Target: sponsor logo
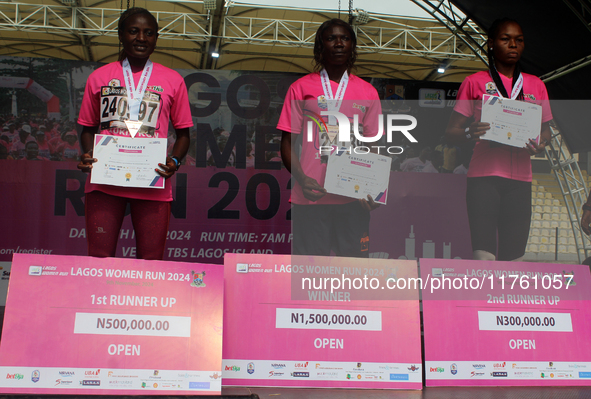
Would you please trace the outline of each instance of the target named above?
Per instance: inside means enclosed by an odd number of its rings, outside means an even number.
[[[210,389],[210,383],[208,382],[189,382],[189,389]]]
[[[301,378],[308,378],[309,376],[309,372],[300,372],[296,371],[290,374],[294,377]]]
[[[99,376],[100,374],[100,369],[96,369],[98,370],[88,370],[84,372],[84,375],[87,376]]]
[[[553,362],[549,362],[549,367],[553,367]]]
[[[433,277],[442,277],[443,275],[443,269],[441,268],[434,268],[433,267],[432,272]]]
[[[497,94],[497,91],[494,83],[492,82],[488,82],[486,83],[486,87],[485,89],[488,94],[493,95]]]
[[[153,386],[155,389],[158,388],[158,383],[153,383]]]
[[[352,107],[357,109],[361,110],[361,112],[365,113],[366,111],[366,107],[362,105],[359,105],[355,103],[353,103]]]
[[[22,374],[17,373],[11,374],[8,373],[6,377],[6,379],[22,380],[24,377],[24,375]]]
[[[473,377],[480,377],[485,375],[485,373],[483,372],[478,372],[472,371],[470,375],[471,379]]]
[[[224,371],[232,371],[236,372],[240,371],[240,367],[238,366],[226,366]]]
[[[359,374],[357,376],[358,381],[359,380],[363,377]]]
[[[69,378],[74,376],[75,374],[75,372],[71,371],[59,371],[59,375],[64,378]]]
[[[473,364],[472,366],[473,368],[478,370],[479,369],[485,369],[486,367],[486,365],[484,364]]]
[[[56,379],[56,383],[55,386],[61,385],[66,386],[68,386],[72,384],[74,382],[71,380]]]
[[[296,368],[300,368],[307,369],[309,362],[304,362],[306,363],[300,362],[296,363],[295,363],[294,367]]]
[[[439,89],[431,89],[423,88],[419,90],[419,107],[438,108],[445,108],[445,90]]]
[[[100,380],[81,380],[80,383],[83,386],[100,386]]]
[[[434,373],[440,373],[444,372],[444,368],[440,367],[430,367],[429,372]]]
[[[286,367],[286,364],[274,363],[270,365],[275,369],[282,369]],[[316,365],[316,368],[319,368],[320,364],[318,362]]]
[[[512,374],[516,377],[520,377],[521,378],[526,377],[530,377],[534,375],[534,372],[532,371],[516,371]]]
[[[197,288],[206,287],[206,283],[205,285],[204,280],[206,274],[205,270],[200,273],[193,271],[191,271],[192,277],[192,282],[189,284],[193,287],[199,287]]]
[[[569,368],[574,368],[572,369],[583,368],[587,368],[587,365],[575,364],[570,364],[566,366]]]
[[[339,373],[337,372],[317,372],[316,375],[317,377],[322,378],[328,379],[331,378],[338,378]]]
[[[506,372],[502,372],[494,371],[496,372],[491,372],[491,376],[494,377],[507,377],[508,375],[508,373]]]
[[[420,368],[421,367],[414,365],[410,365],[412,366],[408,368],[409,371],[414,372],[418,372]]]
[[[269,371],[269,376],[267,377],[277,377],[284,376],[285,373],[283,372],[273,371]]]
[[[216,379],[221,378],[221,374],[217,372],[215,373],[213,373],[215,374],[208,376],[214,380],[218,380]],[[254,369],[253,367],[253,371],[254,373]]]
[[[503,363],[494,363],[493,366],[494,369],[504,369],[506,365],[506,362],[501,362]]]
[[[255,370],[255,367],[253,362],[249,362],[251,363],[248,363],[247,368],[247,373],[249,374],[253,374]]]
[[[31,375],[31,379],[33,383],[37,383],[39,381],[40,377],[40,371],[38,370],[34,370]]]
[[[35,266],[31,265],[30,267],[29,265],[29,275],[34,276],[38,276],[42,275],[42,266]]]
[[[117,87],[121,86],[121,83],[119,79],[111,79],[108,84],[108,86],[115,87]]]
[[[179,372],[178,377],[183,378],[187,378],[185,379],[192,378],[200,378],[201,376],[200,374],[196,374],[186,373],[182,374],[180,373]]]
[[[140,376],[136,375],[127,375],[115,374],[115,372],[113,371],[109,371],[108,374],[108,378],[132,378],[136,379]],[[150,378],[152,378],[151,376]]]
[[[405,381],[409,380],[409,374],[392,374],[392,372],[389,376],[389,379],[395,381]]]
[[[453,363],[450,367],[450,371],[452,375],[456,375],[457,373],[457,364]]]
[[[351,379],[352,378],[351,374],[347,374],[346,377],[346,379]]]
[[[236,268],[236,272],[241,273],[248,273],[248,264],[244,263],[237,263]]]
[[[133,381],[129,380],[109,380],[108,382],[109,386],[124,387],[130,387],[133,385]]]
[[[579,373],[579,378],[591,378],[591,372],[579,372],[578,375]]]

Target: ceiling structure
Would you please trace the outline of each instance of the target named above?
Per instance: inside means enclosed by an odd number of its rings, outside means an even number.
[[[151,59],[172,68],[183,69],[217,69],[273,71],[306,73],[312,70],[312,55],[315,32],[322,22],[331,18],[349,19],[349,10],[303,8],[254,4],[227,0],[132,1],[131,6],[145,7],[153,12],[159,22],[160,32],[157,49]],[[417,80],[460,81],[467,75],[483,69],[486,56],[482,49],[485,39],[481,29],[448,1],[412,0],[431,14],[434,18],[419,18],[380,14],[357,9],[352,9],[353,21],[358,37],[357,75]],[[62,58],[106,63],[116,60],[120,49],[117,37],[117,23],[121,10],[128,7],[128,2],[108,0],[34,0],[13,2],[0,0],[0,55],[9,56]],[[444,68],[446,73],[437,73],[438,68]],[[211,57],[214,52],[220,54],[219,58]]]

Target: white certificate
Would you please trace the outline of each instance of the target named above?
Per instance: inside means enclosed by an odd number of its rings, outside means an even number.
[[[125,187],[156,188],[164,188],[166,180],[155,171],[159,163],[166,163],[167,140],[160,138],[135,138],[97,134],[95,136],[93,155],[97,160],[93,165],[91,176],[91,183],[111,185]]]
[[[487,95],[483,95],[481,122],[485,122],[490,123],[490,130],[480,138],[493,141],[512,146],[522,148],[526,146],[530,139],[537,140],[541,131],[542,109],[540,105],[514,100]]]
[[[373,153],[365,154],[348,153],[346,148],[342,148],[338,151],[334,151],[329,158],[327,166],[324,188],[330,193],[360,199],[360,198],[367,199],[368,193],[376,203],[386,204],[391,164],[391,158],[389,157]]]

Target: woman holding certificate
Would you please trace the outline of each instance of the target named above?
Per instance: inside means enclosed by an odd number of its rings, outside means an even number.
[[[158,23],[148,10],[141,8],[130,8],[121,15],[118,26],[119,39],[123,48],[118,61],[105,65],[92,73],[87,82],[78,121],[83,127],[80,144],[83,152],[78,168],[85,172],[92,172],[93,164],[99,161],[93,155],[96,134],[115,136],[111,142],[119,138],[133,144],[136,138],[164,139],[165,144],[170,120],[175,129],[177,139],[164,164],[154,159],[155,179],[164,178],[164,188],[139,187],[127,187],[123,184],[116,185],[91,183],[90,175],[86,183],[85,214],[89,256],[115,257],[118,237],[127,206],[129,202],[136,239],[137,259],[163,259],[168,229],[172,197],[170,178],[177,170],[188,149],[190,141],[189,128],[193,125],[186,86],[183,79],[177,72],[151,61],[149,57],[154,52],[158,36]],[[105,174],[107,171],[97,169],[95,173]],[[160,140],[147,140],[156,144]],[[126,148],[135,148],[134,144]],[[130,154],[138,150],[129,150]]]
[[[277,128],[282,131],[281,154],[285,166],[291,173],[295,182],[292,192],[293,255],[318,255],[329,256],[333,250],[337,256],[360,257],[369,257],[369,231],[370,211],[380,206],[368,195],[367,199],[356,199],[328,193],[324,186],[329,156],[322,149],[338,145],[337,135],[338,127],[335,117],[321,116],[322,111],[332,110],[341,112],[352,121],[356,115],[363,128],[363,136],[377,136],[381,105],[377,91],[373,86],[351,73],[356,59],[356,36],[351,26],[342,20],[333,19],[323,23],[316,32],[314,50],[315,72],[302,77],[291,85],[287,93]],[[306,126],[312,126],[313,131],[305,132]],[[308,120],[317,120],[316,124],[307,124]],[[352,148],[361,143],[351,142]]]
[[[519,63],[524,47],[524,35],[519,24],[511,19],[502,19],[494,22],[488,33],[488,48],[489,70],[476,73],[466,78],[459,89],[455,106],[446,131],[447,140],[451,143],[461,143],[476,141],[467,176],[467,205],[474,259],[485,260],[521,260],[525,253],[531,218],[531,189],[532,173],[530,156],[542,152],[551,139],[549,123],[552,117],[545,85],[539,78],[522,72]],[[491,135],[486,136],[492,125],[481,121],[484,100],[485,107],[495,102],[505,104],[509,115],[507,125],[520,118],[525,118],[523,109],[529,109],[531,103],[541,106],[541,127],[528,141],[505,144],[491,141]],[[514,136],[507,130],[505,139],[510,140]]]

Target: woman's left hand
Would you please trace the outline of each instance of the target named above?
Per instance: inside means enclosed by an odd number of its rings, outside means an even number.
[[[531,155],[535,155],[540,153],[543,152],[546,146],[549,142],[548,140],[542,139],[541,140],[539,144],[534,140],[530,139],[526,146],[530,154]]]
[[[367,195],[367,199],[360,199],[358,200],[360,204],[363,209],[369,212],[373,210],[378,208],[381,204],[374,202],[373,197],[372,199],[371,195]]]
[[[171,157],[167,157],[166,160],[166,164],[159,163],[158,165],[160,169],[156,168],[155,171],[159,174],[166,179],[170,178],[177,171],[177,167],[175,162],[174,161]]]

